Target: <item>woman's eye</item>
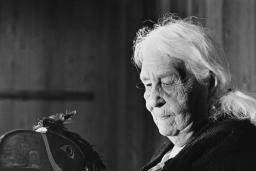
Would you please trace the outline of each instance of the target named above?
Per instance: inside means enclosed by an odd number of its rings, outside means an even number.
[[[175,81],[170,81],[166,82],[161,82],[162,86],[170,86],[174,85]]]
[[[177,85],[179,81],[177,79],[173,79],[171,80],[163,82],[162,80],[161,85],[162,87],[168,89],[168,88],[172,88],[173,86]]]
[[[162,81],[161,79],[161,84],[162,86],[166,86],[170,87],[174,85],[179,82],[179,78],[177,76],[173,75],[173,76],[166,78],[165,77]]]
[[[172,83],[168,82],[162,82],[162,85],[170,85]]]
[[[162,82],[161,84],[162,88],[166,89],[170,88],[173,84],[169,83],[166,83]]]
[[[145,84],[146,87],[151,87],[153,85],[150,83]]]

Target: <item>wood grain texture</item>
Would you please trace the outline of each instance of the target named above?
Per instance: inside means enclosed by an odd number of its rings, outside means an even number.
[[[136,31],[142,23],[142,18],[146,17],[145,13],[152,13],[153,4],[145,8],[145,1],[103,1],[99,2],[95,1],[31,1],[1,1],[0,24],[0,91],[3,97],[0,101],[0,133],[16,128],[22,128],[31,129],[38,118],[67,110],[77,110],[78,114],[74,119],[74,125],[67,126],[80,134],[95,146],[96,150],[101,154],[109,170],[137,170],[149,157],[153,151],[151,147],[144,148],[146,143],[150,145],[153,143],[145,141],[146,137],[152,133],[145,131],[145,115],[149,118],[149,114],[144,114],[145,110],[142,95],[138,93],[135,87],[138,80],[138,74],[131,63],[132,43]],[[86,91],[94,97],[77,100],[69,96],[59,99],[61,93],[78,92],[80,97]]]

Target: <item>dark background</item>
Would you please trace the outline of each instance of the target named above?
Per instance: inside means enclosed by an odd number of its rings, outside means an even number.
[[[246,91],[255,92],[256,79],[255,34],[256,1],[252,0],[121,0],[69,0],[10,0],[6,1],[0,0],[0,130],[1,134],[12,129],[22,128],[31,129],[33,124],[38,118],[59,112],[77,110],[78,114],[73,120],[73,125],[68,126],[71,130],[77,132],[94,145],[97,151],[101,153],[109,171],[127,171],[138,170],[150,157],[161,139],[149,113],[145,110],[142,90],[136,89],[136,84],[139,83],[138,72],[131,62],[133,40],[137,30],[143,26],[150,25],[160,17],[169,12],[175,13],[181,17],[192,16],[200,17],[203,24],[209,27],[214,33],[220,44],[224,46],[227,55],[226,60],[230,63],[229,67],[233,76],[233,86],[241,88]]]

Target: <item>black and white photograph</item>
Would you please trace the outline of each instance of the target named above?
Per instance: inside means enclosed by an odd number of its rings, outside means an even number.
[[[256,171],[256,1],[252,0],[0,0],[0,171]]]

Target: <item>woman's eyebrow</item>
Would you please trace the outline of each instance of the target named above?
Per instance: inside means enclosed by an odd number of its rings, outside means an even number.
[[[157,78],[163,78],[177,76],[177,73],[172,71],[168,71],[164,72],[158,73],[156,75]],[[143,74],[141,74],[140,77],[141,81],[147,81],[151,79],[147,76]]]
[[[164,72],[157,75],[159,79],[160,78],[164,78],[169,77],[177,76],[177,73],[176,72],[166,71],[168,72]]]

